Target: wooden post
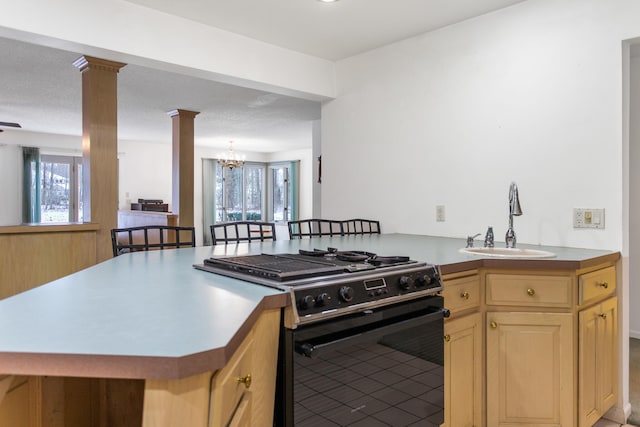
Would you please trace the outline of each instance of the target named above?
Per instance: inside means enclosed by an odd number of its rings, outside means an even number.
[[[96,236],[96,261],[100,262],[112,257],[110,230],[117,227],[118,195],[117,152],[117,72],[127,64],[86,56],[82,56],[73,63],[82,73],[82,93],[83,135],[82,139],[83,159],[83,221],[96,223],[100,226]]]
[[[199,112],[177,109],[167,113],[172,117],[172,204],[171,209],[173,214],[178,214],[178,226],[194,226],[194,118]]]

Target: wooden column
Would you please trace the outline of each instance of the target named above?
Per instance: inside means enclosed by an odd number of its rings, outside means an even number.
[[[172,118],[172,204],[171,209],[174,214],[178,214],[178,222],[179,226],[194,226],[194,118],[199,112],[177,109],[168,113]]]
[[[118,195],[117,154],[117,72],[127,64],[87,56],[83,56],[73,63],[82,73],[82,92],[83,136],[82,140],[83,158],[83,221],[96,223],[100,226],[96,238],[96,261],[100,262],[112,257],[110,230],[117,227]]]

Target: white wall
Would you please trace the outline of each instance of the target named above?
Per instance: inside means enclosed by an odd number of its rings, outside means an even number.
[[[172,193],[172,144],[147,142],[127,141],[120,140],[118,144],[118,160],[119,184],[118,203],[119,209],[130,210],[130,203],[135,202],[140,198],[151,199],[160,199],[168,203],[171,211]]]
[[[6,145],[0,144],[0,184],[0,200],[3,200],[0,204],[0,226],[20,224],[22,220],[21,215],[22,194],[21,193],[22,153],[20,149],[17,145]]]
[[[508,183],[518,182],[524,215],[514,219],[518,242],[616,250],[622,251],[620,294],[619,400],[611,418],[621,422],[628,413],[628,360],[629,308],[637,305],[637,285],[628,281],[628,265],[639,260],[629,257],[626,219],[630,208],[626,177],[626,118],[624,114],[623,41],[640,36],[640,2],[629,0],[530,0],[499,11],[343,60],[337,64],[338,97],[322,105],[322,149],[323,163],[322,216],[341,218],[355,216],[380,219],[383,231],[460,237],[484,231],[492,224],[498,240],[503,240],[507,224]],[[606,228],[602,230],[572,229],[572,211],[574,207],[606,208]],[[435,205],[446,205],[446,222],[435,222]]]
[[[169,203],[171,211],[172,187],[172,153],[170,144],[119,140],[118,145],[119,169],[119,209],[127,209],[139,198],[148,198],[161,199]],[[0,205],[0,225],[15,225],[21,222],[20,170],[16,169],[20,166],[22,157],[20,146],[40,147],[43,154],[52,154],[81,156],[81,137],[45,134],[19,131],[8,131],[3,134],[3,142],[7,146],[0,146],[0,197],[4,200],[18,200],[13,204],[7,203]],[[303,218],[312,214],[312,163],[311,148],[307,149],[267,154],[238,152],[246,155],[246,160],[265,162],[273,161],[300,160],[300,214]],[[198,244],[202,244],[202,234],[209,225],[203,225],[202,204],[202,159],[215,158],[220,150],[200,146],[196,146],[194,164],[194,221],[196,225]],[[311,124],[308,144],[311,145]]]
[[[337,66],[338,98],[325,103],[322,110],[323,160],[322,216],[339,218],[353,216],[379,218],[385,231],[462,237],[494,227],[497,239],[503,240],[507,224],[508,187],[511,181],[518,183],[524,215],[514,220],[519,242],[619,250],[622,244],[622,77],[621,40],[640,35],[640,14],[640,2],[620,0],[609,2],[595,0],[534,0],[341,61]],[[576,207],[606,208],[605,230],[577,230],[572,228],[572,209]],[[435,222],[435,205],[446,206],[446,222]]]
[[[130,200],[135,202],[139,198],[156,198],[166,200],[171,210],[172,188],[172,157],[170,144],[127,141],[120,141],[118,146],[120,179],[119,188],[119,205],[121,209],[129,209],[126,192]],[[301,182],[300,206],[301,214],[311,211],[311,149],[282,152],[270,154],[252,153],[235,150],[240,154],[246,154],[246,161],[254,161],[263,162],[289,160],[300,160],[300,174]],[[203,233],[207,232],[209,224],[203,224],[202,185],[202,160],[216,158],[220,150],[196,145],[194,164],[194,219],[198,244],[201,245]]]

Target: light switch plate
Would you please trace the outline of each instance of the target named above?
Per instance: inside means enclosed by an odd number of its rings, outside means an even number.
[[[578,228],[605,229],[605,210],[602,208],[592,209],[594,208],[573,208],[573,227]]]

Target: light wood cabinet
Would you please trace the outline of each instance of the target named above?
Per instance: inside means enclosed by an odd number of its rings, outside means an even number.
[[[451,314],[449,318],[445,320],[444,331],[444,388],[445,410],[443,427],[480,427],[484,426],[483,403],[484,354],[483,341],[483,318],[480,308],[482,299],[480,277],[477,271],[471,271],[461,275],[443,276],[444,285],[443,294],[446,308],[450,310]]]
[[[252,423],[252,415],[251,408],[252,398],[252,394],[249,390],[243,394],[243,397],[239,403],[233,416],[227,425],[229,427],[251,427]]]
[[[452,276],[443,278],[444,287],[442,292],[445,302],[446,308],[450,310],[452,319],[468,310],[475,310],[479,309],[481,302],[481,291],[480,278],[477,272],[474,274],[470,274],[460,277]]]
[[[238,426],[266,427],[272,425],[274,404],[280,310],[274,309],[263,313],[226,365],[218,371],[205,373],[179,380],[148,380],[145,387],[143,427],[169,427],[179,425],[187,425],[191,427],[215,427]]]
[[[445,336],[444,354],[445,414],[444,427],[483,427],[483,404],[482,400],[483,374],[483,358],[482,333],[483,325],[481,313],[477,312],[447,321],[444,328]]]
[[[583,305],[603,298],[614,293],[616,289],[616,273],[614,267],[609,267],[584,274],[579,277],[579,305]]]
[[[549,307],[570,308],[572,301],[572,282],[570,277],[562,276],[503,274],[489,273],[486,277],[486,305],[541,307]]]
[[[212,383],[211,403],[210,404],[211,414],[209,426],[226,426],[230,423],[237,408],[242,400],[245,403],[245,407],[251,403],[251,397],[249,391],[254,384],[254,372],[251,355],[255,350],[252,333],[243,343],[226,366],[213,376]],[[244,418],[250,418],[249,414],[244,414]]]
[[[603,416],[606,411],[614,405],[616,400],[617,378],[617,297],[612,297],[603,302],[592,307],[581,311],[579,315],[579,376],[580,380],[579,401],[580,426],[590,426]]]
[[[548,426],[560,427],[567,426],[592,427],[617,401],[617,300],[614,295],[616,287],[615,265],[603,265],[579,271],[527,271],[490,269],[484,270],[486,326],[485,333],[486,363],[486,425],[491,426]]]
[[[38,397],[37,389],[40,383],[36,384],[36,381],[30,381],[30,377],[20,376],[4,376],[0,381],[0,388],[3,392],[0,396],[0,417],[1,425],[6,425],[32,427],[39,427],[39,418],[41,414],[37,411],[31,410],[31,405],[40,403]]]
[[[280,310],[272,310],[263,314],[243,343],[226,366],[214,375],[212,381],[210,403],[210,416],[209,427],[243,426],[260,427],[272,426],[274,404]]]
[[[572,326],[572,317],[571,313],[488,312],[486,336],[487,360],[487,425],[496,427],[521,425],[534,426],[573,426],[575,417],[573,409],[574,383]]]
[[[96,264],[96,235],[99,225],[87,223],[83,224],[59,225],[28,225],[4,227],[0,227],[0,294],[0,299],[20,293],[76,272]]]
[[[136,413],[141,409],[135,405],[137,397],[129,388],[123,401],[110,394],[108,400],[101,392],[112,385],[103,379],[73,378],[42,376],[0,376],[0,426],[41,427],[81,427],[103,425],[116,425],[126,427],[140,425],[140,418],[136,418]],[[122,384],[125,380],[109,380]],[[119,401],[116,409],[110,404]]]

